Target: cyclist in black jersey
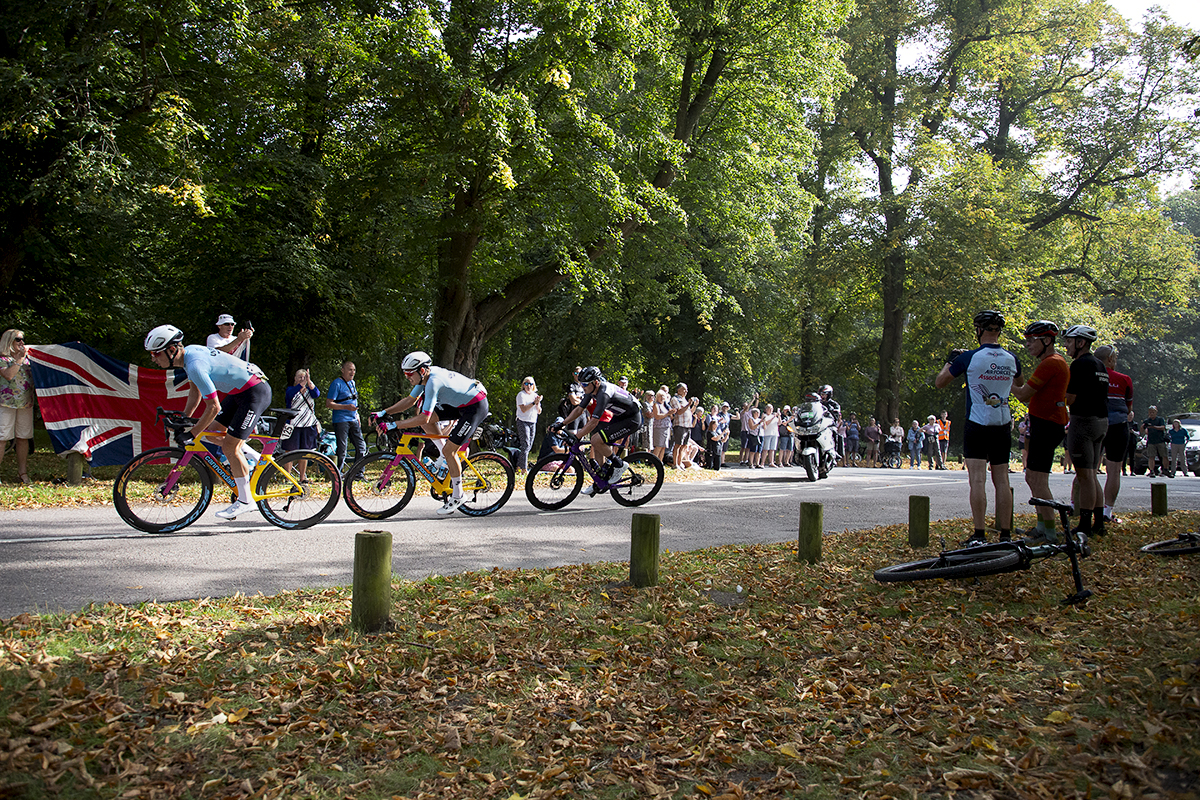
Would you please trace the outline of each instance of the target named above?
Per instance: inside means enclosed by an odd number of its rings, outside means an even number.
[[[627,467],[614,450],[614,443],[637,431],[641,424],[641,411],[639,402],[626,391],[617,385],[604,380],[599,368],[593,366],[581,369],[578,378],[584,389],[585,393],[579,405],[574,408],[566,418],[550,427],[557,429],[567,426],[586,410],[591,415],[589,420],[579,432],[581,440],[591,434],[592,456],[599,463],[607,462],[609,473],[607,480],[612,484],[620,479]],[[586,495],[593,495],[596,487],[593,483],[581,492]]]

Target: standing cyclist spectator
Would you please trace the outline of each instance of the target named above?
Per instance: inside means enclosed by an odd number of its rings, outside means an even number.
[[[1113,511],[1119,492],[1131,435],[1130,425],[1134,422],[1132,378],[1115,370],[1118,350],[1113,345],[1104,345],[1094,352],[1104,364],[1108,373],[1108,417],[1109,425],[1104,444],[1106,481],[1104,487],[1104,523],[1116,522]],[[1135,449],[1137,439],[1136,434],[1133,438]]]
[[[375,415],[399,413],[419,404],[419,410],[411,417],[398,421],[398,429],[418,427],[427,435],[440,436],[439,422],[454,422],[440,448],[451,483],[451,494],[437,513],[446,517],[456,511],[466,499],[462,489],[461,467],[457,453],[466,448],[478,427],[488,415],[489,407],[486,387],[479,381],[450,370],[433,366],[431,357],[423,351],[414,351],[405,356],[401,366],[406,378],[413,386],[409,395]]]
[[[938,436],[939,462],[938,469],[943,470],[947,470],[948,452],[951,423],[948,410],[943,409],[940,417],[937,421],[938,427]]]
[[[878,465],[880,453],[880,443],[882,431],[875,418],[870,416],[868,425],[863,429],[863,437],[866,442],[866,462],[871,468]]]
[[[24,332],[17,329],[9,329],[0,336],[0,461],[2,463],[8,441],[15,439],[14,447],[17,459],[18,479],[23,484],[31,484],[27,473],[30,442],[34,436],[33,424],[35,391],[31,375],[31,367],[24,338]]]
[[[1186,477],[1188,473],[1188,468],[1186,458],[1186,446],[1192,436],[1187,429],[1183,428],[1179,419],[1173,419],[1168,433],[1170,448],[1169,464],[1168,474],[1172,477],[1179,475]]]
[[[293,383],[285,389],[286,406],[298,413],[288,421],[285,431],[291,431],[281,440],[280,447],[285,451],[316,449],[318,440],[319,424],[315,411],[315,400],[320,397],[320,391],[312,381],[308,370],[301,368],[295,373]],[[306,481],[307,460],[303,459],[298,462],[300,482]]]
[[[1063,334],[1065,350],[1071,358],[1070,378],[1065,397],[1069,410],[1069,423],[1067,435],[1067,448],[1071,455],[1077,475],[1076,507],[1080,515],[1080,524],[1078,530],[1089,536],[1104,534],[1103,515],[1103,493],[1098,480],[1098,471],[1102,456],[1102,449],[1108,426],[1108,372],[1104,365],[1091,351],[1091,346],[1098,336],[1096,330],[1089,326],[1078,324],[1067,329]]]
[[[528,455],[535,437],[537,419],[541,412],[542,395],[538,393],[536,383],[531,375],[523,378],[521,391],[516,395],[516,422],[518,438],[518,448],[515,467],[520,473],[528,470]]]
[[[216,322],[217,332],[209,335],[206,342],[207,346],[212,349],[219,350],[245,360],[249,360],[249,341],[254,333],[253,327],[247,325],[235,335],[234,330],[236,324],[232,316],[228,314],[221,314]]]
[[[332,410],[332,420],[336,441],[336,460],[340,471],[344,472],[348,441],[353,444],[355,452],[355,461],[367,455],[367,447],[362,433],[358,407],[359,400],[355,381],[356,367],[352,361],[346,360],[341,367],[340,376],[332,381],[327,390],[325,403],[327,408]]]
[[[996,520],[1001,542],[1010,540],[1013,503],[1008,476],[1011,441],[1011,417],[1008,400],[1012,387],[1024,384],[1019,361],[1010,353],[999,346],[998,341],[1005,323],[1004,316],[993,310],[984,310],[975,315],[973,322],[979,347],[965,352],[953,351],[934,380],[936,388],[946,388],[955,377],[966,375],[966,421],[964,435],[964,456],[969,478],[969,496],[974,528],[968,542],[985,542],[987,500],[985,482],[989,466],[995,493]]]
[[[184,414],[192,418],[203,401],[204,411],[190,431],[193,438],[213,424],[225,432],[220,444],[235,481],[238,496],[228,508],[215,512],[218,519],[231,520],[255,507],[249,489],[249,470],[242,445],[254,430],[263,412],[269,407],[272,397],[271,388],[262,375],[248,362],[223,352],[201,345],[182,346],[183,332],[172,325],[163,325],[150,330],[143,345],[159,368],[184,368],[191,383]]]
[[[1163,477],[1167,474],[1168,453],[1167,442],[1167,424],[1165,419],[1158,416],[1158,406],[1151,405],[1148,409],[1148,417],[1141,423],[1141,433],[1147,436],[1147,444],[1145,453],[1148,463],[1148,477],[1154,477],[1159,473],[1156,467],[1156,457],[1161,460]]]
[[[1065,396],[1072,373],[1064,357],[1055,350],[1055,341],[1060,329],[1053,321],[1041,320],[1029,324],[1024,331],[1024,344],[1027,352],[1038,364],[1024,385],[1013,389],[1013,395],[1029,407],[1028,427],[1025,439],[1027,451],[1025,478],[1032,497],[1053,500],[1049,478],[1057,448],[1063,442],[1068,415]],[[1056,513],[1052,508],[1036,506],[1037,524],[1035,529],[1028,532],[1032,541],[1057,542]]]

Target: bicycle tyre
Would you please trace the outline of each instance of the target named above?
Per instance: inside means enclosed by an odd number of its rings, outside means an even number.
[[[352,512],[365,519],[378,520],[390,517],[402,510],[413,497],[416,481],[411,467],[407,460],[402,460],[388,471],[395,457],[394,453],[383,452],[371,454],[355,462],[349,469],[343,482],[343,497],[347,506]]]
[[[255,494],[264,495],[292,486],[292,481],[284,473],[298,474],[299,462],[306,462],[306,481],[302,494],[263,498],[258,501],[258,507],[268,522],[281,528],[291,530],[308,528],[327,518],[337,503],[342,491],[341,477],[333,460],[314,450],[298,450],[285,453],[264,466],[255,483]]]
[[[485,451],[469,457],[462,465],[462,480],[461,487],[464,495],[472,498],[459,506],[458,511],[468,516],[479,517],[489,515],[502,508],[512,495],[515,479],[514,470],[510,460],[501,453],[489,451]]]
[[[537,461],[527,474],[525,489],[526,495],[532,505],[542,510],[559,510],[573,501],[582,489],[584,474],[580,458],[575,456],[568,467],[566,460],[569,456],[565,454],[551,454]]]
[[[1015,549],[982,547],[947,552],[938,557],[884,567],[874,572],[875,580],[885,583],[922,581],[943,578],[959,578],[980,577],[1011,571],[1020,564],[1020,553]]]
[[[1200,537],[1195,536],[1185,537],[1180,536],[1175,539],[1160,541],[1148,544],[1140,548],[1141,552],[1148,553],[1160,556],[1170,557],[1200,553]]]
[[[620,484],[630,479],[630,483],[613,487],[609,492],[619,504],[630,507],[640,506],[652,500],[661,488],[664,478],[664,469],[660,460],[650,452],[636,452],[624,457],[627,469],[621,479]]]
[[[176,448],[158,448],[143,452],[125,465],[114,480],[113,501],[118,514],[130,526],[148,533],[173,533],[195,522],[209,506],[213,493],[212,476],[195,455],[185,466],[172,491],[172,498],[163,498],[160,491],[168,472],[185,454],[184,450]],[[147,484],[150,488],[143,488],[141,484]]]

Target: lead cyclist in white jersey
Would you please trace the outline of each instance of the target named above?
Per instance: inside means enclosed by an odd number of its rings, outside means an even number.
[[[223,352],[201,345],[182,346],[183,333],[173,325],[161,325],[150,331],[145,340],[144,345],[155,364],[164,369],[183,367],[191,383],[185,414],[191,418],[203,400],[206,409],[189,432],[194,437],[214,424],[225,432],[221,445],[237,487],[238,498],[227,508],[215,513],[218,518],[228,520],[255,508],[249,489],[249,468],[242,451],[242,445],[254,430],[263,412],[269,407],[272,397],[271,388],[263,376],[248,362]]]
[[[451,481],[452,492],[437,513],[441,515],[451,515],[465,500],[461,484],[461,468],[456,453],[467,446],[477,428],[488,415],[487,391],[482,382],[453,371],[432,365],[431,357],[423,351],[414,351],[402,360],[402,371],[413,386],[409,396],[372,416],[378,418],[386,414],[400,413],[420,402],[420,410],[413,416],[397,423],[399,429],[418,427],[428,435],[440,435],[438,421],[456,421],[441,449]]]

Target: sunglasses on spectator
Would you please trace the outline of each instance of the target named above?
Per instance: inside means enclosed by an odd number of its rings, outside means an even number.
[[[14,337],[13,341],[16,342],[24,343],[25,341],[23,337]]]

